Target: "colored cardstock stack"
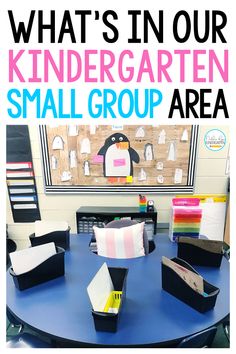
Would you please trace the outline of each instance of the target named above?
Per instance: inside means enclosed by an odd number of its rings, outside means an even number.
[[[197,238],[199,237],[201,222],[202,214],[202,210],[200,206],[200,200],[197,198],[174,198],[172,201],[172,210],[170,224],[170,231],[169,236],[172,241],[175,241],[177,237],[182,236],[193,237]]]

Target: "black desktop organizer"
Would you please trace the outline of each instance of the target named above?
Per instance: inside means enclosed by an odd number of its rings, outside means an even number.
[[[207,250],[205,250],[195,245],[194,245],[187,243],[182,242],[178,242],[178,251],[177,255],[179,259],[180,258],[193,265],[203,266],[216,267],[220,267],[223,255],[223,251],[220,253],[214,253]]]
[[[25,273],[18,275],[15,274],[12,268],[10,268],[10,273],[13,278],[14,283],[16,287],[20,290],[24,290],[40,284],[56,278],[64,275],[65,272],[64,267],[64,259],[65,249],[58,247],[56,247],[57,253],[49,258],[33,269]]]
[[[77,233],[87,233],[91,235],[94,235],[93,226],[101,227],[105,227],[107,221],[101,218],[90,216],[83,216],[78,220],[77,225]]]
[[[106,207],[100,206],[96,207],[90,206],[81,207],[76,211],[76,217],[77,233],[85,232],[93,235],[93,230],[92,228],[94,225],[102,227],[107,223],[115,219],[116,218],[129,217],[132,219],[143,219],[144,222],[146,218],[147,219],[152,219],[154,224],[154,236],[157,231],[157,212],[155,208],[153,212],[140,212],[139,207]]]
[[[68,227],[68,229],[64,231],[57,231],[51,232],[41,236],[35,236],[35,233],[31,234],[29,237],[31,244],[31,246],[36,246],[52,242],[54,242],[56,246],[60,247],[66,250],[68,250],[70,246],[70,227]]]
[[[214,308],[216,302],[217,296],[220,290],[216,287],[204,280],[204,292],[208,294],[206,297],[193,289],[175,272],[171,268],[167,266],[162,263],[162,288],[169,293],[201,313],[204,313]],[[173,261],[197,274],[196,270],[183,260],[178,258],[173,258],[172,261]]]
[[[109,272],[111,277],[115,292],[116,291],[122,291],[121,301],[118,313],[111,313],[95,311],[92,308],[92,313],[94,320],[95,329],[98,331],[116,332],[117,330],[118,322],[119,320],[122,307],[122,304],[126,296],[126,282],[127,278],[128,270],[127,268],[118,268],[108,267]]]

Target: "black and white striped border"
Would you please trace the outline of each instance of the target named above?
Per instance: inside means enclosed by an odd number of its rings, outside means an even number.
[[[40,125],[39,128],[40,139],[41,145],[41,150],[43,165],[44,179],[45,187],[53,185],[52,184],[52,182],[50,170],[50,162],[49,158],[48,145],[46,131],[46,125]]]
[[[48,149],[48,145],[45,125],[40,125],[39,130],[42,154],[43,164],[44,179],[45,191],[48,194],[93,194],[97,193],[104,194],[118,193],[127,194],[136,194],[140,193],[153,194],[192,194],[194,191],[194,182],[196,163],[198,136],[199,126],[193,125],[191,131],[190,146],[189,163],[188,170],[187,185],[175,186],[155,186],[157,185],[149,186],[103,186],[60,186],[52,185],[52,182],[50,170],[50,165]]]

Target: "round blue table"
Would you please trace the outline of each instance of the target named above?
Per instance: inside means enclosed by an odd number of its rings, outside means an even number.
[[[45,333],[56,340],[65,341],[68,345],[121,347],[136,346],[163,346],[173,344],[185,337],[221,322],[229,313],[229,262],[223,257],[221,268],[194,267],[207,281],[220,288],[214,309],[203,314],[198,312],[177,299],[162,289],[161,280],[161,257],[164,255],[170,258],[175,257],[177,253],[177,247],[175,243],[170,242],[167,235],[156,235],[155,240],[156,249],[148,256],[132,259],[111,259],[98,256],[89,250],[90,237],[86,235],[71,235],[70,250],[65,253],[65,276],[20,292],[15,286],[8,270],[7,273],[7,306],[14,315],[24,323],[40,332]],[[116,333],[100,332],[95,331],[90,302],[88,297],[86,288],[95,274],[104,262],[110,267],[127,267],[129,270],[127,278],[127,291]]]

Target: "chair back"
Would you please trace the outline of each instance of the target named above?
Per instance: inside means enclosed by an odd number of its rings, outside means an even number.
[[[137,224],[138,222],[134,220],[126,219],[120,219],[118,220],[114,220],[110,222],[105,225],[105,228],[121,228],[131,226]],[[146,230],[144,229],[143,234],[143,236],[144,250],[146,256],[149,252],[149,245],[148,236]]]
[[[215,327],[208,328],[208,329],[195,334],[186,338],[181,341],[177,347],[180,348],[202,348],[211,347],[213,341],[217,330],[217,327],[213,326]]]

